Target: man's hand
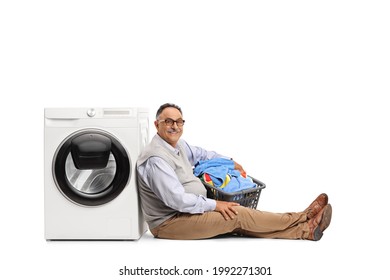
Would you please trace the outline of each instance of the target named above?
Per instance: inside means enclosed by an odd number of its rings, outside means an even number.
[[[226,220],[235,218],[233,217],[239,213],[232,207],[234,206],[238,206],[241,204],[233,202],[219,201],[217,199],[216,203],[216,207],[214,211],[220,212],[225,219]]]
[[[234,164],[234,169],[238,170],[241,174],[242,176],[246,178],[246,172],[240,164],[234,161],[233,160]]]

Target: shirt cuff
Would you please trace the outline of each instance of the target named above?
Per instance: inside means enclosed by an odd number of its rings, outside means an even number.
[[[206,203],[204,208],[205,212],[207,212],[214,211],[216,207],[216,201],[212,199],[206,198]]]

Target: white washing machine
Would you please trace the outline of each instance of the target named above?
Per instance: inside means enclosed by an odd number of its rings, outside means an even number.
[[[147,228],[143,219],[136,183],[135,163],[140,152],[149,141],[149,129],[148,110],[144,108],[45,108],[44,115],[44,198],[45,239],[50,240],[136,240],[140,238]]]

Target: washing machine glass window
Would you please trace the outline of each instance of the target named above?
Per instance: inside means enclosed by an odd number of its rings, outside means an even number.
[[[65,170],[66,176],[71,186],[77,190],[85,194],[97,194],[102,192],[106,190],[111,184],[115,176],[116,172],[116,162],[114,157],[111,152],[106,167],[99,169],[91,169],[81,170],[76,167],[72,158],[71,153],[69,153],[66,160],[65,165]]]
[[[117,197],[123,190],[126,186],[130,178],[131,163],[127,153],[122,144],[112,135],[104,131],[96,130],[84,130],[71,135],[63,141],[56,153],[53,160],[53,175],[57,186],[66,198],[77,204],[88,206],[98,206],[109,202]]]

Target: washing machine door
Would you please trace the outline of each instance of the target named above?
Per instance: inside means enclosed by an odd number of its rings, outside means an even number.
[[[53,176],[58,188],[68,199],[77,204],[88,206],[96,206],[104,204],[114,199],[122,192],[131,176],[130,171],[130,161],[126,151],[119,141],[112,135],[104,131],[96,130],[83,130],[68,137],[59,147],[53,161]]]

